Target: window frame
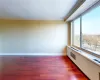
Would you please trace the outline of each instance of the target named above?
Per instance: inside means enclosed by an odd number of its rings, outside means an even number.
[[[100,6],[100,1],[98,2],[92,6],[80,15],[73,20],[71,21],[73,25],[70,27],[72,27],[71,31],[72,35],[71,33],[72,37],[71,38],[72,41],[71,46],[75,47],[89,53],[91,53],[97,56],[100,56],[100,54],[98,54],[93,51],[89,49],[88,51],[88,49],[84,49],[82,46],[82,39],[83,41],[82,37],[83,33],[82,35],[82,18],[83,16],[91,11],[96,8]],[[80,47],[79,47],[75,45],[74,44],[74,21],[77,19],[80,18]]]

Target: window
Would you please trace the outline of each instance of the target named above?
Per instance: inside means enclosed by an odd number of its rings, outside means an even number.
[[[96,8],[89,12],[83,16],[82,17],[82,48],[89,49],[91,50],[100,52],[100,6]]]
[[[73,38],[72,36],[73,43],[72,44],[78,47],[85,49],[89,51],[89,50],[94,52],[97,53],[99,52],[100,55],[100,6],[98,7],[97,7],[93,9],[89,12],[81,16],[77,19],[73,21],[73,28],[72,26],[73,34]]]
[[[74,27],[73,32],[74,36],[73,37],[73,44],[76,46],[80,47],[80,18],[79,18],[74,21],[74,25],[73,29]]]

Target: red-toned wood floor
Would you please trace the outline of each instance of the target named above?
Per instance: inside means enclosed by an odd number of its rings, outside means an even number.
[[[65,56],[61,57],[56,57],[58,56],[54,57],[53,56],[51,57],[38,57],[34,56],[36,57],[28,56],[5,56],[7,57],[2,57],[2,68],[0,76],[0,80],[88,80],[86,76],[71,62],[69,58]]]

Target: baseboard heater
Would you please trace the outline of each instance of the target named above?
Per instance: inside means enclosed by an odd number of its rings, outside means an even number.
[[[75,53],[74,55],[72,52],[71,53],[70,51],[70,55],[75,61],[76,59]]]
[[[96,57],[91,55],[87,53],[83,53],[82,51],[78,50],[75,49],[70,47],[69,45],[67,48],[67,55],[79,68],[90,80],[100,80],[100,61],[99,63],[100,59],[96,58]]]

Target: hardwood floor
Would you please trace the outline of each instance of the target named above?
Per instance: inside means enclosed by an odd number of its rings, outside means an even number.
[[[88,78],[73,64],[68,57],[65,56],[61,57],[57,56],[55,57],[51,56],[53,57],[42,57],[44,56],[40,57],[26,56],[5,56],[7,57],[2,57],[2,67],[3,67],[1,72],[2,74],[0,76],[0,80],[88,80]]]

